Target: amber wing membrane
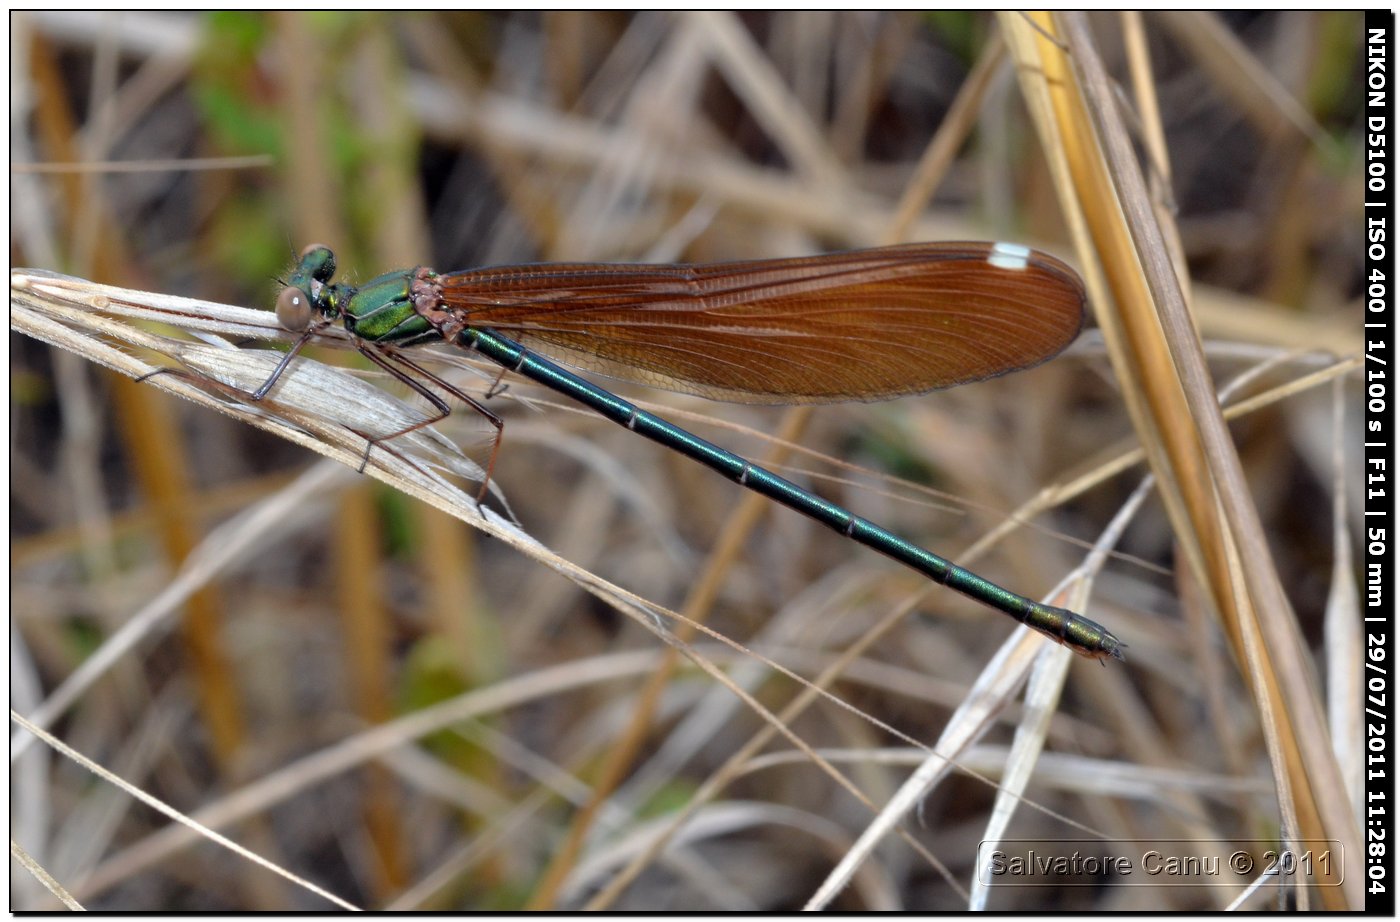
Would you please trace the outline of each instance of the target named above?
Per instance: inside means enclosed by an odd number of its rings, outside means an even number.
[[[546,264],[487,268],[439,276],[444,305],[472,326],[494,330],[544,354],[580,368],[650,385],[722,400],[751,403],[816,403],[881,400],[974,381],[1033,366],[1062,351],[1079,334],[1085,293],[1077,275],[1059,260],[1038,252],[986,243],[925,243],[800,258],[702,265]]]

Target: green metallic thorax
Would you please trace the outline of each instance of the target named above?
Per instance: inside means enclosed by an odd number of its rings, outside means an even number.
[[[405,346],[441,339],[440,334],[414,309],[409,290],[413,269],[382,275],[357,288],[346,285],[324,285],[315,299],[316,307],[326,316],[341,319],[347,330],[356,336],[372,342]]]
[[[405,345],[431,338],[440,338],[434,329],[414,308],[409,289],[412,271],[401,271],[382,275],[351,291],[348,299],[336,306],[348,330],[355,335],[374,342]]]

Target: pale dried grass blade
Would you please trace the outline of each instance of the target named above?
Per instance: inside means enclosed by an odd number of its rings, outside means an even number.
[[[355,906],[313,883],[248,850],[212,829],[205,826],[126,781],[12,711],[11,718],[20,728],[39,737],[49,746],[100,778],[116,786],[153,809],[188,827],[205,839],[218,844],[346,910],[356,910]]]
[[[1101,295],[1090,255],[1097,255],[1118,311],[1099,311],[1105,337],[1153,469],[1162,479],[1164,498],[1183,551],[1228,628],[1238,657],[1245,663],[1273,754],[1272,764],[1281,792],[1285,827],[1308,839],[1339,838],[1346,846],[1361,847],[1355,817],[1345,803],[1335,758],[1315,741],[1326,738],[1315,682],[1292,610],[1283,594],[1240,468],[1211,389],[1176,268],[1172,265],[1104,73],[1081,15],[1038,19],[1044,30],[1062,26],[1073,60],[1041,34],[1006,17],[1007,30],[1020,30],[1024,40],[1010,44],[1022,54],[1024,82],[1049,74],[1043,92],[1054,100],[1055,137],[1079,142],[1065,172],[1075,179],[1068,189],[1087,210],[1082,247],[1092,291]],[[1360,904],[1360,879],[1347,879],[1343,889],[1323,887],[1323,896],[1333,908]]]

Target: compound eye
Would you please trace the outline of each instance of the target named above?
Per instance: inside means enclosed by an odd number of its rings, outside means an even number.
[[[302,289],[289,287],[282,290],[277,298],[275,310],[278,321],[287,330],[297,332],[306,330],[312,320],[313,310],[310,299]]]

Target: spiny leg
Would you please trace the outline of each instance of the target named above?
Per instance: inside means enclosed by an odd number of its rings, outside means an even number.
[[[248,392],[231,385],[226,385],[230,390],[241,394],[252,401],[261,401],[276,383],[289,366],[292,360],[326,324],[317,324],[307,329],[284,355],[266,380],[254,391]],[[170,368],[159,368],[134,379],[135,383],[142,383],[160,374],[172,374],[192,380],[199,379],[190,373]]]
[[[191,380],[194,378],[190,373],[177,369],[165,367],[161,367],[135,378],[134,383],[143,383],[148,380],[162,374],[169,374]]]
[[[502,367],[493,382],[484,395],[484,399],[490,400],[505,393],[509,389],[509,384],[502,384],[503,380],[508,372],[506,368]]]
[[[267,380],[249,395],[253,401],[261,401],[271,389],[289,366],[292,360],[326,324],[312,324],[284,355]]]
[[[495,466],[503,436],[504,421],[474,398],[435,374],[402,355],[359,343],[356,348],[367,358],[430,402],[438,411],[438,415],[421,421],[388,435],[369,439],[364,459],[360,469],[362,473],[374,445],[397,438],[446,418],[451,412],[446,402],[417,380],[392,363],[397,363],[431,382],[481,415],[496,430],[490,456],[477,498],[478,508],[484,501]]]

